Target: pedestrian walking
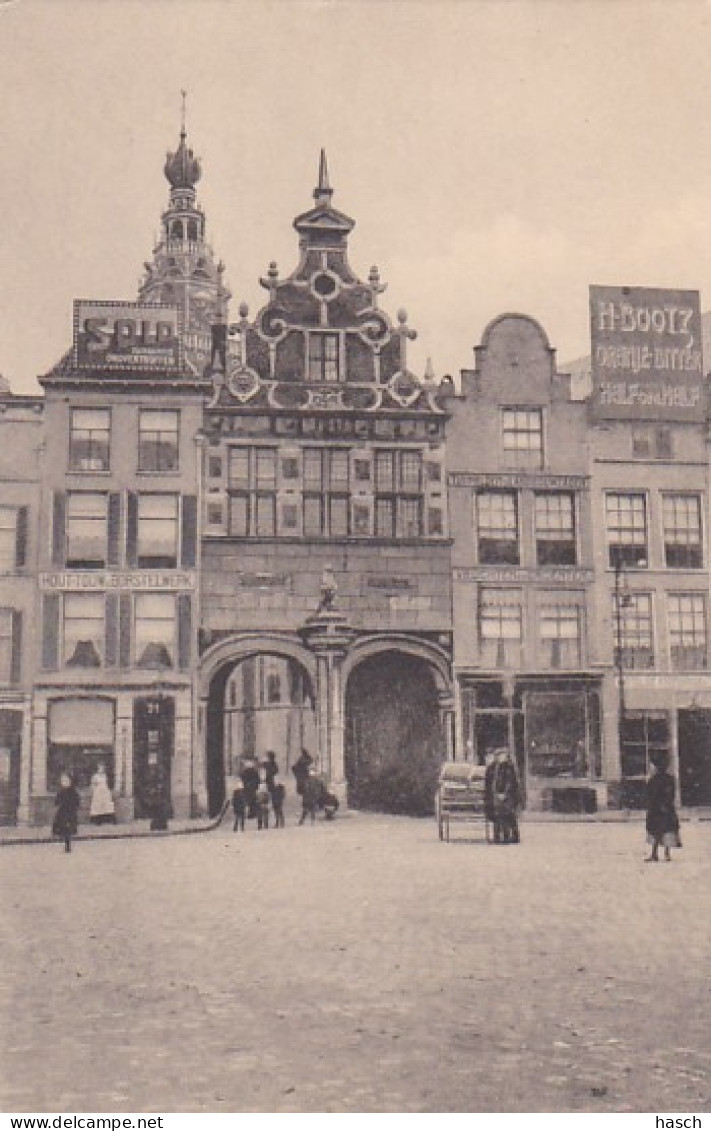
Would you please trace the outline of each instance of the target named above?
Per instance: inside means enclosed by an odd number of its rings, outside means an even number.
[[[486,825],[486,836],[488,841],[490,837],[490,828],[492,837],[495,832],[496,820],[494,798],[494,782],[497,766],[497,751],[491,751],[486,756],[486,765],[484,779],[484,813]]]
[[[258,787],[255,801],[257,817],[257,826],[258,830],[269,829],[270,794],[265,783],[261,783]]]
[[[55,799],[56,808],[52,828],[52,834],[64,840],[65,852],[71,852],[71,838],[77,834],[78,828],[78,816],[81,800],[69,774],[63,772],[60,779],[60,788]]]
[[[240,780],[235,787],[232,797],[232,805],[234,817],[233,831],[236,832],[239,830],[244,831],[245,827],[245,817],[247,807],[243,783]]]
[[[285,828],[284,813],[285,785],[275,780],[271,793],[271,799],[274,816],[275,828]]]
[[[319,777],[309,769],[308,769],[301,783],[302,811],[298,824],[302,826],[309,816],[312,824],[315,822],[317,809],[322,795],[323,788],[323,784]]]
[[[306,749],[302,748],[302,754],[291,769],[296,781],[296,791],[299,796],[303,795],[303,787],[313,763],[313,759]]]
[[[244,765],[240,775],[244,790],[246,806],[246,815],[249,820],[257,817],[257,793],[260,783],[260,777],[255,758],[248,757],[244,761]]]
[[[94,825],[100,825],[109,823],[116,824],[115,808],[113,796],[109,787],[105,764],[100,762],[91,780],[90,822]]]
[[[652,851],[645,862],[658,862],[658,852],[661,845],[664,849],[664,858],[667,862],[671,861],[671,847],[682,847],[679,831],[679,821],[675,806],[675,779],[668,771],[669,756],[664,751],[651,756],[653,771],[647,783],[647,804],[646,825],[647,839]]]
[[[494,843],[519,843],[520,837],[517,814],[520,802],[520,791],[517,773],[509,752],[507,748],[499,748],[496,754],[496,763],[493,778]]]
[[[279,767],[276,758],[275,752],[271,750],[267,751],[265,762],[263,763],[265,783],[271,797],[271,795],[279,772]]]

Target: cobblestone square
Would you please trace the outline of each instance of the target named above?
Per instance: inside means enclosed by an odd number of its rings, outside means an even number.
[[[711,823],[684,823],[684,847],[670,864],[645,865],[642,823],[524,823],[522,846],[486,846],[476,825],[456,828],[451,844],[439,843],[434,821],[350,815],[331,823],[233,835],[228,827],[199,836],[78,843],[69,857],[56,844],[18,845],[1,850],[2,1110],[47,1112],[174,1111],[295,1112],[711,1111],[709,1019],[711,941]]]

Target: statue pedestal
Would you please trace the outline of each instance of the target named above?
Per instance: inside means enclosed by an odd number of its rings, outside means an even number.
[[[331,607],[322,607],[307,619],[298,634],[315,654],[317,662],[317,684],[316,688],[318,752],[317,769],[326,775],[330,789],[338,798],[342,807],[346,804],[345,750],[344,735],[344,691],[342,677],[342,664],[355,632],[346,616]]]

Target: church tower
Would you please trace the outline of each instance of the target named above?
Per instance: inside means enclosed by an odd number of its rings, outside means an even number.
[[[212,248],[206,241],[205,215],[196,198],[196,186],[201,176],[201,165],[188,144],[185,120],[185,96],[183,92],[183,107],[179,146],[174,153],[168,153],[163,171],[170,186],[169,203],[161,218],[161,237],[154,249],[152,261],[144,263],[145,273],[139,287],[139,298],[141,302],[177,305],[181,312],[186,363],[197,375],[201,375],[210,359],[211,323],[225,317],[229,294],[223,283],[224,266],[221,261],[216,262]]]

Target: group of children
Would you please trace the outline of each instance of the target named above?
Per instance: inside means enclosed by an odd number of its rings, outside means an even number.
[[[232,797],[232,805],[234,817],[234,831],[245,831],[245,820],[256,819],[258,830],[269,828],[271,810],[276,828],[284,828],[284,814],[285,786],[278,779],[279,769],[274,752],[269,750],[261,767],[253,756],[245,758]],[[303,824],[308,816],[314,823],[317,809],[323,809],[326,819],[333,819],[339,806],[338,798],[328,791],[323,781],[313,770],[313,758],[304,750],[292,769],[296,782],[296,791],[302,801],[302,811],[299,824]]]

